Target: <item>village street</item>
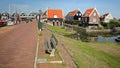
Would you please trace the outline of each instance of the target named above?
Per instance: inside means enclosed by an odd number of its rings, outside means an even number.
[[[38,60],[41,58],[45,58],[50,61],[48,62],[55,61],[60,61],[64,62],[62,64],[56,63],[41,63],[40,62],[40,66],[35,66],[35,67],[46,68],[75,68],[75,65],[71,57],[62,45],[61,43],[58,43],[57,48],[58,52],[56,53],[55,51],[55,55],[54,57],[50,57],[48,53],[47,55],[45,52],[44,42],[45,38],[50,39],[51,35],[51,32],[50,31],[46,29],[40,32],[38,32],[42,34],[39,38],[39,44],[38,57],[36,61],[35,62],[35,58],[37,46],[38,36],[37,21],[35,20],[32,21],[34,22],[27,23],[23,23],[12,26],[1,27],[0,30],[0,68],[18,68],[16,67],[23,68],[34,68],[34,62],[35,64],[39,64],[37,61]],[[35,63],[36,62],[38,63]]]
[[[32,68],[34,67],[35,55],[37,42],[38,34],[37,25],[37,21],[33,20],[35,21],[28,23],[23,23],[12,26],[0,27],[0,68]]]

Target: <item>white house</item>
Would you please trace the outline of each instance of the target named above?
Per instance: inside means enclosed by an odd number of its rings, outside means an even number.
[[[103,15],[100,17],[101,22],[108,23],[110,22],[111,19],[112,21],[113,17],[110,13],[107,13]]]

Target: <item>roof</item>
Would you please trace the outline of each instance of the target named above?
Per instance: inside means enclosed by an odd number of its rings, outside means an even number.
[[[91,9],[87,9],[83,15],[83,17],[88,17],[92,14],[95,9],[96,8],[89,8]]]
[[[78,11],[79,10],[75,10],[70,12],[65,16],[75,16],[75,15]]]
[[[4,16],[5,15],[9,16],[9,13],[8,12],[4,12],[0,14]]]
[[[47,17],[46,12],[45,10],[45,12],[41,14],[41,18],[46,18]]]
[[[103,19],[110,14],[108,13],[104,14],[99,18]]]
[[[34,12],[33,12],[28,15],[38,15],[38,13]]]
[[[58,9],[47,9],[47,18],[54,18],[54,15],[57,15],[57,18],[63,18],[63,14],[62,10]]]
[[[27,16],[27,14],[25,13],[21,13],[20,16]]]

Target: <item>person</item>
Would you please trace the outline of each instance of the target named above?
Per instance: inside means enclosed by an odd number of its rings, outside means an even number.
[[[16,23],[18,23],[18,25],[21,21],[21,19],[19,15],[17,15],[16,18]]]

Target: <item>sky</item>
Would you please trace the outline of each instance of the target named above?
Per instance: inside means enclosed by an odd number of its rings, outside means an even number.
[[[67,13],[76,9],[82,11],[80,12],[84,13],[86,9],[91,8],[96,8],[100,15],[107,13],[110,13],[114,16],[112,17],[120,18],[120,0],[0,0],[1,1],[0,4],[0,12],[9,11],[12,13],[13,11],[14,13],[14,9],[16,9],[20,12],[27,12],[25,13],[34,12],[38,12],[38,10],[42,10],[44,12],[47,8],[56,9],[62,9],[64,13],[65,16]]]

